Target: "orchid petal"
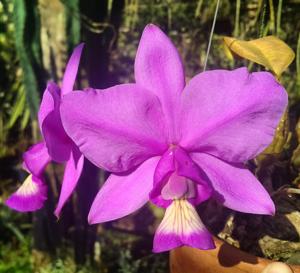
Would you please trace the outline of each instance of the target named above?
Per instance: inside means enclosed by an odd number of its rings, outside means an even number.
[[[56,217],[59,217],[62,208],[74,190],[76,186],[81,175],[82,169],[83,169],[84,159],[83,155],[79,152],[77,148],[73,149],[70,155],[70,159],[67,161],[65,169],[64,174],[61,190],[59,199],[58,204],[56,208],[54,213]]]
[[[42,125],[45,119],[54,109],[57,103],[58,106],[60,102],[60,100],[61,90],[57,84],[53,82],[48,82],[47,86],[43,94],[43,97],[40,106],[38,114],[38,119],[41,132],[42,132]]]
[[[246,68],[242,68],[232,71],[218,70],[205,72],[198,75],[192,79],[183,92],[182,101],[181,129],[183,135],[180,143],[182,147],[189,151],[197,151],[211,154],[230,162],[243,162],[254,157],[265,149],[271,142],[275,133],[275,129],[287,105],[287,94],[283,88],[269,72],[260,72],[249,74]]]
[[[41,129],[49,154],[54,161],[58,162],[62,162],[67,161],[70,155],[71,148],[73,144],[70,138],[66,134],[61,122],[60,113],[60,104],[61,100],[60,95],[60,90],[55,83],[49,83],[44,93],[40,108],[39,115],[39,122]]]
[[[68,134],[78,146],[81,151],[91,162],[100,167],[112,172],[122,172],[127,171],[140,164],[147,159],[153,156],[161,154],[167,147],[162,113],[159,101],[156,96],[148,92],[143,92],[141,87],[133,84],[126,84],[112,87],[105,90],[91,90],[83,92],[78,91],[64,96],[61,109],[64,126]]]
[[[199,167],[191,158],[187,152],[181,148],[178,147],[174,152],[175,160],[176,160],[177,172],[180,175],[186,177],[199,184],[205,187],[209,187],[208,180],[207,176],[205,174]]]
[[[215,191],[215,198],[221,202],[224,206],[237,211],[256,214],[262,214],[273,215],[275,212],[275,206],[267,191],[250,171],[241,166],[232,165],[210,155],[201,153],[194,153],[190,155],[194,161],[202,168],[210,180]]]
[[[9,207],[17,211],[22,212],[26,212],[35,211],[41,208],[47,198],[47,188],[43,181],[39,178],[30,174],[16,192],[11,195],[6,201],[5,204]]]
[[[125,216],[139,209],[149,200],[148,196],[153,184],[153,176],[155,168],[159,160],[159,157],[153,157],[143,163],[134,171],[127,175],[110,175],[105,183],[98,193],[91,207],[88,218],[90,224],[100,223],[117,219]]]
[[[145,28],[140,41],[135,61],[135,78],[137,83],[153,92],[158,96],[161,101],[164,113],[166,117],[170,131],[170,141],[176,141],[176,127],[174,124],[174,112],[179,99],[179,97],[185,85],[185,80],[184,71],[181,59],[176,48],[170,40],[159,28],[152,24],[148,24]]]
[[[172,201],[171,200],[167,200],[162,197],[161,194],[163,187],[167,184],[168,180],[172,173],[176,171],[174,154],[174,150],[172,149],[167,151],[166,151],[159,160],[157,166],[155,166],[155,170],[153,180],[153,187],[149,195],[151,201],[158,206],[166,208],[170,205]]]
[[[190,203],[196,206],[196,205],[200,204],[205,201],[209,199],[213,194],[213,188],[210,186],[202,184],[197,184],[196,187],[196,197],[193,199],[189,199]]]
[[[186,200],[175,200],[167,209],[164,217],[155,234],[153,248],[153,252],[159,252],[171,250],[171,249],[185,245],[201,249],[211,249],[215,247],[212,237],[208,231],[203,224],[196,211],[193,205],[192,205]]]
[[[50,161],[51,159],[48,153],[48,151],[46,147],[44,142],[40,142],[36,144],[31,146],[23,155],[23,161],[24,159],[23,165],[25,170],[31,173],[35,176],[40,176],[44,170],[46,166]]]
[[[61,91],[62,95],[64,95],[72,91],[75,81],[77,74],[81,55],[84,44],[82,43],[75,48],[70,58],[66,67],[66,68],[62,82],[62,86]]]

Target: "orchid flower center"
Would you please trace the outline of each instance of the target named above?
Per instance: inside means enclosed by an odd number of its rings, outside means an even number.
[[[174,168],[173,173],[169,176],[167,181],[161,190],[160,195],[163,200],[169,201],[164,217],[158,228],[155,239],[156,245],[161,241],[168,241],[168,245],[176,242],[189,245],[189,242],[194,240],[200,236],[202,239],[203,235],[206,241],[207,239],[204,234],[207,232],[197,212],[191,199],[196,200],[198,193],[197,183],[188,178],[178,174],[183,165],[186,170],[193,170],[193,162],[188,160],[189,159],[182,150],[175,150],[179,148],[175,146],[176,147],[171,147],[171,151],[166,155],[170,156],[174,156],[174,152],[179,154],[173,158],[174,162]],[[181,162],[177,161],[178,158]]]

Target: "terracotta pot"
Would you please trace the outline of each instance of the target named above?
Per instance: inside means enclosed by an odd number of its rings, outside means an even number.
[[[186,247],[178,248],[170,252],[170,263],[171,273],[261,273],[266,266],[272,262],[271,260],[260,258],[240,250],[216,238],[215,237],[216,249],[212,250],[202,250]],[[295,273],[300,273],[300,265],[290,266]]]

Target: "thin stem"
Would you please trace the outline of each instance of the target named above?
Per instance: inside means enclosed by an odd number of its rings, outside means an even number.
[[[269,0],[270,14],[270,28],[272,32],[273,34],[275,30],[275,18],[274,5],[273,0]]]
[[[195,18],[198,18],[200,15],[201,8],[203,3],[203,0],[199,0],[197,4],[197,5],[195,13]]]
[[[211,30],[210,35],[208,46],[206,54],[206,58],[205,59],[203,71],[207,70],[206,69],[208,58],[210,50],[212,39],[214,31],[216,21],[219,7],[220,0],[217,0],[217,1],[214,17],[212,26]]]
[[[264,24],[266,12],[266,2],[264,1],[262,9],[260,24],[259,31],[259,36],[260,38],[264,36],[264,32],[265,26]]]
[[[169,32],[172,28],[172,4],[173,6],[172,0],[168,0],[167,2],[167,6],[168,20],[168,30]]]
[[[282,0],[279,0],[278,4],[277,13],[276,27],[276,31],[277,37],[280,33],[281,20],[282,6]]]
[[[238,37],[239,33],[239,28],[240,12],[240,8],[241,2],[240,0],[236,0],[236,7],[235,22],[234,33],[234,37]]]

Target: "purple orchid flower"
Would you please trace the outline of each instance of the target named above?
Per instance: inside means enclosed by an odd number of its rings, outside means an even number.
[[[30,174],[16,192],[11,195],[6,201],[6,205],[13,209],[23,212],[34,211],[40,209],[47,198],[47,188],[44,182],[43,173],[50,160],[59,163],[66,162],[61,192],[55,214],[58,217],[62,208],[74,189],[82,172],[84,158],[76,145],[67,135],[62,125],[60,114],[60,108],[62,96],[66,95],[72,91],[76,77],[80,60],[83,44],[79,44],[75,49],[67,65],[63,80],[61,90],[55,83],[49,82],[43,96],[38,115],[38,119],[42,135],[44,140],[30,147],[23,155],[23,166]]]
[[[106,222],[128,215],[143,206],[149,200],[160,207],[166,208],[165,215],[155,234],[153,252],[165,251],[183,245],[204,249],[214,248],[212,237],[203,224],[194,207],[212,196],[225,206],[241,212],[274,215],[275,207],[268,193],[252,173],[244,167],[244,162],[255,157],[271,143],[277,125],[287,105],[287,93],[268,71],[249,74],[245,67],[231,71],[215,70],[204,72],[197,75],[186,85],[182,62],[176,48],[164,33],[153,24],[146,26],[139,45],[135,62],[135,75],[136,83],[119,85],[103,90],[91,90],[84,92],[73,92],[63,98],[61,110],[63,124],[68,134],[87,158],[96,165],[112,173],[98,193],[92,205],[88,219],[91,224]]]

